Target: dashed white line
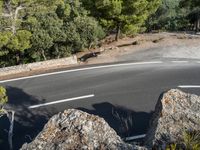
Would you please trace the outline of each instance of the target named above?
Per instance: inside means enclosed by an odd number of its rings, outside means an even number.
[[[143,135],[139,135],[130,137],[126,137],[125,140],[126,141],[130,141],[138,139],[145,138],[146,136],[146,134],[141,134]]]
[[[55,72],[42,74],[30,76],[18,78],[13,79],[5,80],[0,81],[0,83],[2,83],[21,80],[27,79],[40,77],[54,75],[66,73],[81,71],[90,70],[105,68],[116,67],[126,66],[137,65],[155,64],[160,64],[164,62],[160,61],[155,61],[153,62],[145,62],[129,63],[116,64],[112,65],[105,65],[93,67],[84,68],[69,70]]]
[[[200,88],[200,85],[180,85],[177,87],[182,88]]]
[[[89,95],[88,95],[77,97],[66,99],[54,101],[47,103],[40,104],[31,106],[29,106],[29,109],[32,109],[46,106],[60,103],[71,101],[83,99],[90,98],[96,96],[93,94]]]
[[[188,61],[170,61],[173,63],[188,63]]]

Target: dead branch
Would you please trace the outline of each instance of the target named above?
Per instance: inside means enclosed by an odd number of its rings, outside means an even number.
[[[6,115],[8,117],[10,125],[8,133],[8,139],[10,150],[14,149],[13,148],[13,144],[12,140],[13,134],[14,123],[14,119],[15,111],[3,109],[2,110],[1,109],[2,113],[0,116],[3,117],[1,116]]]

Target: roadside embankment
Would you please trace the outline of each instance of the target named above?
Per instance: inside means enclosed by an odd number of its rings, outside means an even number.
[[[24,73],[41,71],[45,71],[45,70],[61,68],[67,66],[75,65],[78,64],[77,58],[75,55],[70,57],[59,59],[50,60],[39,62],[33,63],[20,65],[16,66],[7,67],[3,68],[0,68],[0,79],[2,79],[6,77],[7,76],[18,75]]]

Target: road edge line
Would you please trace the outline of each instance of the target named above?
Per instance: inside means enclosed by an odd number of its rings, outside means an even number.
[[[156,61],[152,62],[144,62],[128,63],[116,64],[110,65],[106,65],[91,67],[82,68],[69,70],[61,71],[54,72],[41,74],[35,75],[24,77],[12,79],[4,80],[0,81],[0,83],[4,83],[9,82],[21,80],[34,78],[46,76],[61,74],[66,73],[75,72],[89,70],[100,69],[104,68],[117,67],[124,66],[139,65],[154,64],[160,64],[164,62],[161,61]]]
[[[182,88],[184,89],[185,88],[200,88],[200,85],[180,85],[177,87]]]

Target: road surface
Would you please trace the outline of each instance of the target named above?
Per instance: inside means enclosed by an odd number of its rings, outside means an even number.
[[[72,70],[63,71],[17,79],[4,81],[0,81],[0,85],[7,87],[9,102],[8,108],[15,110],[16,114],[13,141],[17,150],[24,142],[30,142],[39,132],[50,117],[54,114],[69,108],[77,108],[101,116],[122,136],[129,136],[145,134],[148,127],[148,123],[157,102],[161,93],[172,88],[182,88],[183,91],[194,93],[200,95],[200,62],[192,60],[190,61],[157,61],[153,62],[131,63],[112,64],[103,66],[98,66],[88,67]],[[117,111],[122,116],[132,115],[132,127],[129,131],[129,135],[122,130],[120,123],[113,115],[113,111]],[[1,128],[4,128],[8,127],[8,121],[4,118],[1,122]],[[3,149],[7,149],[5,139],[0,145]],[[6,135],[6,130],[1,129],[1,137]]]

